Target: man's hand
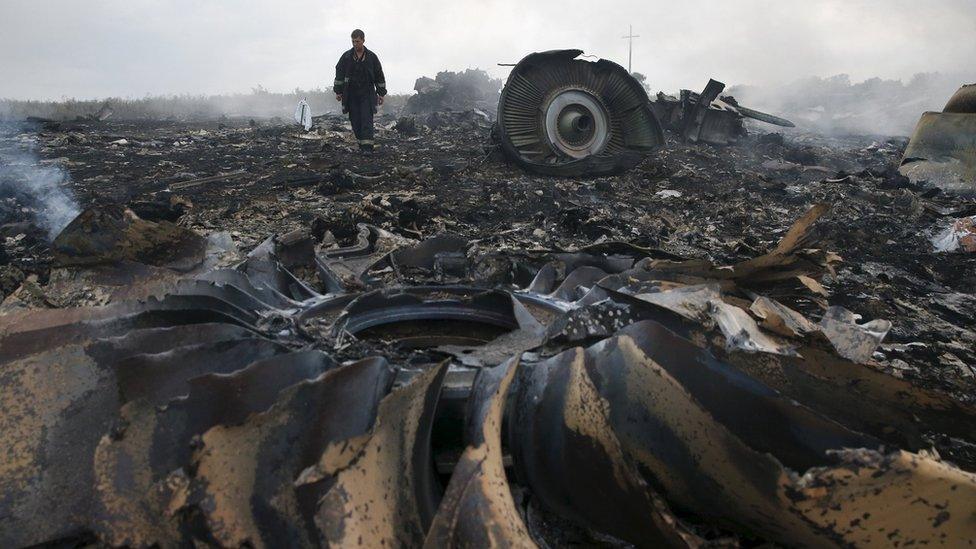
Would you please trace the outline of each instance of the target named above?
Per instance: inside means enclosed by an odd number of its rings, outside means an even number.
[[[341,103],[343,98],[342,94],[336,94],[336,100]]]
[[[379,105],[383,105],[384,101],[384,97],[382,96],[378,96],[377,104]]]

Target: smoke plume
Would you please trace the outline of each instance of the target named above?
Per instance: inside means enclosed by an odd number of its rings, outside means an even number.
[[[0,135],[0,224],[22,221],[28,221],[40,227],[53,239],[81,211],[68,186],[71,176],[59,165],[42,163],[37,153],[34,138],[17,130]]]
[[[892,135],[910,136],[921,114],[926,111],[941,111],[947,100],[961,85],[976,81],[976,70],[965,73],[927,73],[917,74],[906,82],[900,80],[873,78],[854,84],[848,75],[842,74],[827,78],[812,77],[798,80],[783,86],[734,86],[727,90],[743,105],[783,116],[793,121],[801,131],[812,131],[827,134]]]

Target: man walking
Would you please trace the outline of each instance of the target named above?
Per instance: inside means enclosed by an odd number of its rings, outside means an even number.
[[[373,116],[378,105],[382,105],[383,99],[387,92],[384,74],[378,56],[364,46],[365,36],[363,30],[355,29],[351,35],[353,47],[341,56],[336,66],[336,75],[334,83],[334,90],[337,100],[343,105],[343,112],[348,112],[353,131],[358,141],[360,150],[368,152],[373,150]]]

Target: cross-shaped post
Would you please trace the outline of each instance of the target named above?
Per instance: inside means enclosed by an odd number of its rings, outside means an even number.
[[[630,25],[630,31],[628,36],[621,37],[625,39],[629,39],[628,67],[628,73],[632,73],[632,46],[633,38],[638,38],[640,35],[633,35],[632,25]]]

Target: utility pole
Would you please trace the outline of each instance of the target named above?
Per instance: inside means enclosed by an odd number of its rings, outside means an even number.
[[[630,31],[628,35],[621,38],[625,39],[629,39],[628,67],[628,73],[632,73],[632,46],[633,38],[638,38],[640,35],[633,35],[632,25],[630,25]]]

